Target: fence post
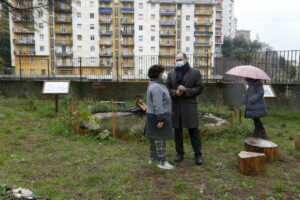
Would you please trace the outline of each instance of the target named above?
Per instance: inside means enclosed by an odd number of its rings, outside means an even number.
[[[80,81],[82,81],[82,59],[83,58],[79,57],[79,61],[80,71]]]
[[[22,66],[21,58],[19,58],[19,65],[20,69],[19,70],[20,80],[22,80],[22,68],[21,70]]]
[[[50,64],[49,59],[47,59],[47,63],[48,71],[48,79],[50,79]]]

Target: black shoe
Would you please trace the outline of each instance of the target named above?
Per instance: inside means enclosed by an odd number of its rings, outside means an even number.
[[[203,164],[203,160],[202,156],[196,156],[195,159],[195,164],[198,165],[202,165]]]
[[[177,154],[174,160],[176,162],[180,162],[184,160],[184,158],[182,154]]]

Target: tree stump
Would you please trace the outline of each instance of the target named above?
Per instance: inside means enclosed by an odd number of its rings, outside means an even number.
[[[300,151],[300,134],[298,134],[297,136],[296,134],[295,142],[295,146],[296,150]]]
[[[265,171],[265,162],[266,158],[264,153],[258,153],[243,151],[241,151],[238,156],[238,162],[239,172],[246,175],[255,175]]]
[[[264,153],[266,157],[266,161],[268,162],[272,162],[278,160],[278,146],[274,143],[263,139],[255,138],[249,138],[244,141],[245,149],[247,151],[251,152]]]

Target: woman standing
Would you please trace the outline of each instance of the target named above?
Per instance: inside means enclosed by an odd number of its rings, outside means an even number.
[[[147,103],[145,135],[149,140],[150,144],[149,151],[150,155],[150,159],[149,163],[156,162],[158,167],[162,169],[171,169],[175,168],[166,160],[166,140],[173,139],[172,122],[171,109],[172,111],[171,103],[171,99],[167,88],[164,83],[167,79],[167,75],[164,68],[160,65],[154,65],[150,67],[148,72],[148,76],[151,80],[148,87],[147,92]]]
[[[248,82],[248,87],[245,98],[246,109],[245,114],[245,118],[252,118],[254,121],[255,129],[253,135],[255,137],[266,139],[267,137],[266,131],[261,121],[260,122],[260,117],[264,117],[268,114],[267,111],[264,99],[264,91],[262,83],[257,79],[246,78],[247,84]]]

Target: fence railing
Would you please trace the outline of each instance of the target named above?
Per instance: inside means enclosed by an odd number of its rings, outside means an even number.
[[[137,56],[124,52],[119,57],[114,54],[110,56],[103,56],[87,58],[74,58],[66,56],[59,57],[55,60],[49,60],[44,58],[40,59],[29,57],[17,58],[13,63],[13,67],[5,68],[0,68],[0,79],[66,79],[80,81],[148,81],[148,69],[155,64],[161,64],[169,71],[175,68],[175,54],[160,51],[161,55]],[[254,53],[247,53],[237,54],[231,57],[227,57],[216,54],[202,54],[200,53],[188,55],[188,59],[191,66],[197,69],[201,72],[204,82],[239,82],[243,79],[225,74],[227,71],[236,66],[243,65],[253,65],[265,71],[271,78],[271,83],[300,83],[300,51],[294,51],[273,51]]]

